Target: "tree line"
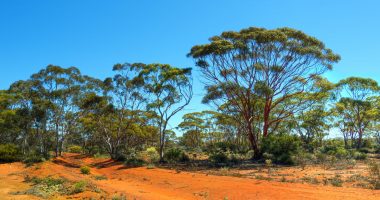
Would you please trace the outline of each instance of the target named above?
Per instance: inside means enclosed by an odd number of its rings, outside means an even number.
[[[252,27],[237,31],[228,31],[210,38],[208,43],[193,46],[187,56],[192,59],[202,75],[202,81],[205,85],[206,94],[201,103],[209,104],[213,109],[185,114],[182,121],[176,129],[182,132],[183,136],[176,136],[175,130],[168,127],[169,121],[189,104],[193,96],[192,79],[192,69],[157,63],[150,64],[138,63],[117,64],[113,66],[114,76],[103,80],[84,75],[75,67],[66,68],[50,65],[34,74],[29,79],[18,81],[10,85],[9,89],[0,91],[0,160],[10,160],[12,152],[22,157],[36,155],[48,158],[51,152],[57,157],[72,146],[79,146],[84,154],[107,153],[114,159],[121,159],[150,147],[157,147],[160,161],[165,161],[165,152],[174,148],[205,152],[211,148],[222,144],[238,151],[251,151],[253,159],[259,160],[282,138],[299,141],[303,151],[312,152],[324,146],[330,132],[336,132],[342,137],[346,149],[361,149],[367,141],[373,141],[380,146],[380,100],[378,83],[373,79],[357,77],[349,77],[334,84],[322,76],[341,60],[340,56],[325,46],[323,42],[298,30],[287,28],[269,29]]]

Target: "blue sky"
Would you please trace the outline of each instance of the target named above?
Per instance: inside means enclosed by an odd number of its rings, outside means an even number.
[[[206,43],[208,38],[227,30],[238,30],[252,26],[263,27],[270,29],[280,27],[290,27],[301,30],[325,42],[326,46],[342,56],[341,62],[335,66],[333,71],[325,75],[333,82],[349,76],[369,77],[380,81],[380,12],[378,12],[380,1],[328,0],[313,1],[297,0],[268,0],[264,1],[248,0],[193,0],[189,1],[169,0],[164,1],[142,0],[105,1],[95,0],[34,0],[1,0],[0,5],[0,89],[5,89],[13,82],[21,79],[25,79],[50,63],[64,67],[76,66],[85,74],[102,79],[112,75],[112,64],[123,62],[167,63],[180,67],[194,67],[193,61],[185,56],[193,45]],[[186,112],[209,108],[200,104],[204,90],[199,80],[200,74],[195,70],[194,77],[194,98]],[[180,113],[170,124],[174,127],[182,117]]]

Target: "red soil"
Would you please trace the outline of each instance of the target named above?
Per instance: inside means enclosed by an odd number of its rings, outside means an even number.
[[[205,174],[184,172],[178,172],[173,170],[159,169],[147,169],[146,167],[134,168],[127,168],[120,164],[111,160],[103,159],[95,159],[83,157],[73,154],[66,154],[65,156],[45,163],[38,167],[33,167],[26,169],[22,168],[20,164],[13,172],[25,170],[29,176],[46,176],[51,175],[64,177],[74,181],[85,179],[90,181],[106,192],[109,198],[116,194],[124,194],[130,199],[158,199],[162,200],[169,199],[226,199],[230,200],[241,199],[321,199],[325,200],[332,199],[361,199],[365,200],[380,199],[380,191],[371,190],[356,188],[350,188],[303,184],[297,183],[287,183],[273,182],[244,178],[221,176],[214,176]],[[6,171],[7,165],[0,165],[0,197],[10,191],[15,191],[4,184],[2,179],[9,179],[10,170]],[[79,168],[83,165],[91,166],[91,175],[81,175]],[[100,194],[86,192],[71,198],[81,198],[93,196],[99,197]],[[109,179],[97,181],[93,178],[97,175],[105,176]],[[16,199],[21,199],[19,195]],[[18,180],[22,184],[26,185]]]

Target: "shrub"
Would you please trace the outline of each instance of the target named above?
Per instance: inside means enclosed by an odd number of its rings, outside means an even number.
[[[176,148],[172,148],[174,149],[170,149],[165,153],[164,158],[167,161],[171,163],[182,162],[188,162],[190,160],[188,156],[185,152],[180,149]]]
[[[108,178],[106,176],[102,175],[101,175],[94,176],[94,179],[97,180],[107,180]]]
[[[35,154],[32,154],[25,156],[23,160],[24,163],[28,166],[35,164],[33,163],[38,163],[46,161],[46,158],[41,155]]]
[[[73,153],[82,153],[83,151],[82,147],[77,145],[72,145],[67,148],[68,152]]]
[[[292,156],[297,154],[299,152],[301,143],[299,138],[298,137],[294,135],[283,134],[281,135],[271,135],[263,139],[262,151],[265,153],[273,155],[272,161],[275,163],[284,164],[293,164],[295,163]]]
[[[57,193],[65,194],[67,191],[64,186],[67,180],[58,178],[58,179],[50,177],[40,178],[36,177],[30,178],[28,175],[25,179],[26,182],[32,182],[33,186],[29,189],[21,194],[26,194],[33,195],[44,198],[44,199],[48,198]]]
[[[159,154],[156,149],[155,147],[149,147],[148,149],[147,147],[146,153],[148,157],[148,162],[150,163],[154,163],[159,161]]]
[[[127,159],[124,163],[125,166],[132,167],[140,167],[144,165],[145,163],[146,162],[142,159],[134,157]]]
[[[12,162],[20,160],[21,156],[20,152],[18,148],[15,144],[0,144],[0,162]]]
[[[212,153],[209,157],[209,159],[213,164],[217,164],[228,163],[228,157],[225,152],[219,151],[217,152]]]
[[[331,185],[335,186],[336,187],[342,187],[343,181],[340,177],[340,176],[337,175],[331,179],[330,180]]]
[[[367,158],[367,154],[365,153],[355,151],[355,153],[354,151],[352,157],[356,160],[365,160]]]
[[[81,181],[80,181],[74,184],[71,189],[70,194],[76,194],[84,192],[86,188],[87,184],[87,182],[83,180]]]
[[[90,168],[87,166],[84,166],[80,167],[80,169],[81,173],[86,175],[90,174]]]
[[[375,189],[380,189],[380,164],[375,162],[376,161],[372,161],[368,163],[368,170],[371,178],[370,182],[374,190]]]

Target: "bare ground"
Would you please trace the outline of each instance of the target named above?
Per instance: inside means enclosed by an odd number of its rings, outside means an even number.
[[[62,177],[72,181],[86,180],[97,186],[103,192],[86,192],[71,196],[55,197],[53,199],[84,199],[92,197],[96,199],[110,199],[114,196],[123,194],[129,199],[163,199],[226,199],[230,200],[241,199],[321,199],[325,200],[334,199],[364,199],[362,200],[380,199],[380,191],[359,188],[347,187],[338,187],[297,183],[260,180],[249,178],[210,175],[211,173],[203,171],[198,173],[156,168],[154,169],[147,169],[146,167],[132,168],[128,168],[120,163],[107,159],[95,159],[73,154],[65,154],[63,157],[27,168],[22,163],[0,164],[0,199],[38,199],[37,197],[24,195],[14,195],[15,192],[26,190],[30,185],[23,181],[26,175],[31,176],[45,177],[47,176]],[[310,169],[307,171],[289,168],[285,168],[281,173],[293,174],[302,173],[307,174],[316,169]],[[91,175],[83,175],[80,173],[79,166],[87,165],[91,167]],[[95,180],[96,175],[106,177],[106,180]],[[239,173],[249,173],[246,171],[240,171]],[[318,174],[318,172],[312,172]]]

